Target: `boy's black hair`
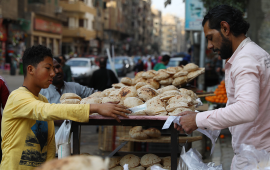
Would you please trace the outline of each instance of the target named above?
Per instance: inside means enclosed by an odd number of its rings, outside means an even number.
[[[38,46],[33,46],[25,50],[24,54],[22,58],[23,65],[23,69],[24,77],[26,77],[27,73],[27,68],[30,64],[31,65],[35,67],[42,61],[43,61],[45,57],[49,57],[53,58],[53,57],[52,53],[50,49],[46,47],[41,45],[36,45]]]
[[[249,28],[250,24],[246,21],[245,21],[243,17],[243,13],[239,10],[232,7],[228,5],[218,5],[210,10],[204,17],[202,24],[203,28],[205,24],[209,19],[209,28],[218,30],[219,32],[221,28],[220,22],[221,24],[221,21],[225,21],[230,25],[230,29],[233,35],[236,37],[242,34],[246,34]]]
[[[162,62],[165,62],[170,60],[170,56],[168,55],[163,55],[162,58]]]

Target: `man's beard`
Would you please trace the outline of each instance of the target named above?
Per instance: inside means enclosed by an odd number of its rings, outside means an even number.
[[[232,42],[228,39],[220,32],[222,38],[222,42],[221,47],[220,49],[215,49],[212,51],[216,52],[220,51],[220,57],[223,59],[227,59],[231,57],[233,53],[232,48]]]
[[[63,83],[63,79],[61,79],[53,78],[52,84],[55,85],[59,85]],[[57,76],[56,74],[55,76]]]

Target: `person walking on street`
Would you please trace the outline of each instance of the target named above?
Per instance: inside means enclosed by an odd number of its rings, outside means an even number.
[[[73,81],[72,80],[72,74],[70,66],[66,65],[65,62],[66,64],[66,59],[64,55],[60,55],[62,56],[59,56],[59,58],[61,61],[61,65],[63,70],[64,76],[64,81],[69,82]]]
[[[118,83],[119,81],[118,79],[112,70],[108,70],[106,67],[107,63],[107,58],[103,57],[101,57],[100,60],[100,69],[95,71],[92,76],[91,79],[90,83],[90,87],[91,87],[100,91],[102,91],[104,90],[112,87],[112,84]]]
[[[185,62],[189,63],[191,62],[191,58],[192,50],[190,47],[188,50],[188,55],[187,53],[183,59],[183,61],[187,61]]]
[[[224,129],[229,127],[232,134],[232,145],[235,155],[232,161],[231,169],[243,169],[236,161],[239,153],[239,149],[241,144],[253,145],[256,149],[261,150],[263,149],[270,153],[270,116],[269,112],[270,108],[270,55],[264,50],[250,39],[246,35],[250,25],[243,18],[242,12],[228,5],[219,5],[208,12],[204,18],[202,24],[206,38],[208,41],[208,48],[219,54],[222,59],[226,60],[225,71],[225,81],[228,100],[225,108],[218,109],[199,113],[193,112],[185,112],[181,113],[180,122],[181,126],[175,125],[175,128],[180,131],[184,130],[188,133],[190,133],[198,128],[212,130]],[[249,163],[247,162],[242,162],[243,166]]]
[[[154,68],[155,71],[157,71],[161,69],[166,69],[166,67],[167,69],[166,64],[167,66],[170,60],[170,56],[169,55],[165,55],[161,57],[163,58],[162,59],[161,63],[157,63]]]
[[[147,71],[152,70],[154,68],[154,64],[151,59],[151,57],[149,57],[147,62],[146,62],[144,66],[144,70]]]
[[[140,58],[134,68],[134,69],[135,74],[134,72],[135,76],[138,72],[143,71],[144,71],[144,65],[141,59]]]

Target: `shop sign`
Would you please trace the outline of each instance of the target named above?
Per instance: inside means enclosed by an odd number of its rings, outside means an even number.
[[[201,22],[202,24],[203,18],[203,13],[204,11],[203,2],[199,0],[186,0],[185,3],[185,13],[186,11],[185,18],[185,30],[192,30],[197,31],[202,29]]]
[[[34,23],[34,29],[40,31],[49,32],[59,34],[63,33],[62,32],[62,26],[61,24],[48,21],[46,21],[42,19],[35,18]]]

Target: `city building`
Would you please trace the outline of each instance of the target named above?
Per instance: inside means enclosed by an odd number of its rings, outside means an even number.
[[[61,54],[62,32],[63,32],[62,23],[66,21],[66,17],[62,14],[62,10],[59,6],[59,0],[47,0],[49,1],[41,0],[18,0],[18,19],[22,25],[20,26],[25,32],[27,36],[25,41],[27,47],[40,44],[46,46],[51,49],[54,56],[57,56]]]
[[[152,45],[152,49],[154,53],[159,54],[160,54],[161,50],[162,42],[162,15],[161,11],[157,10],[152,7],[151,10],[152,10],[153,20],[153,28]]]
[[[94,28],[94,21],[97,11],[93,5],[92,0],[60,0],[60,6],[62,9],[63,13],[67,16],[67,20],[63,24],[63,29],[62,33],[63,37],[62,48],[62,54],[68,54],[75,57],[80,56],[84,56],[88,55],[92,53],[92,47],[98,47],[99,44],[95,41],[97,38],[97,33]]]

